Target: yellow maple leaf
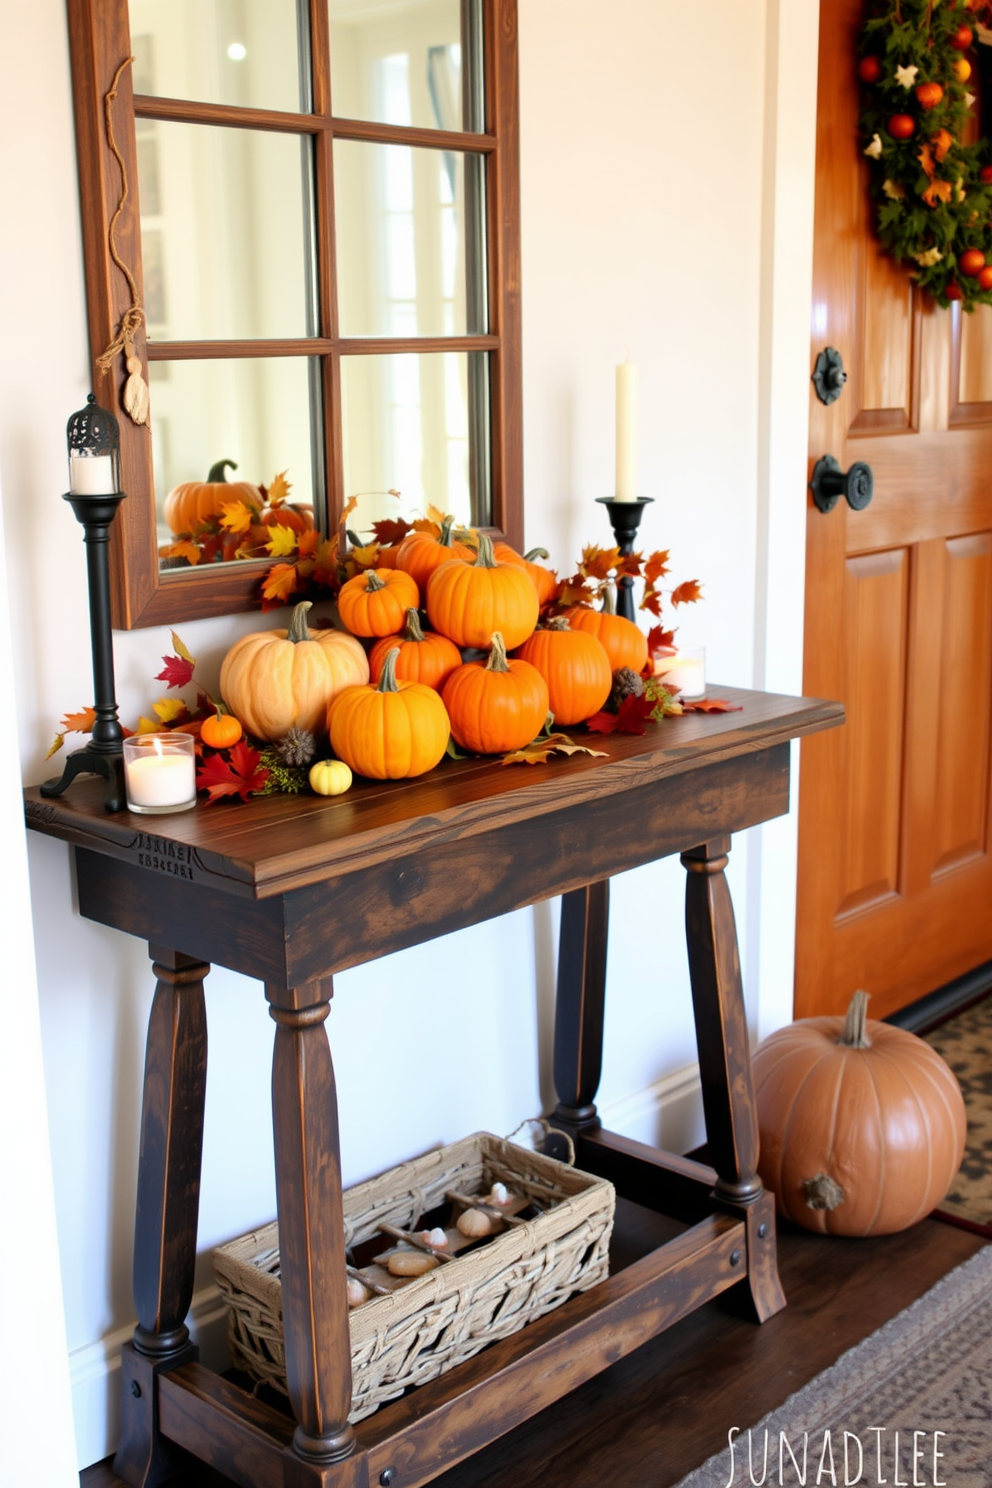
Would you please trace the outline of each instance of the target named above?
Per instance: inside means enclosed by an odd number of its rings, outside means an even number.
[[[195,666],[195,659],[181,640],[176,632],[172,629],[171,634],[171,638],[175,654],[192,666]]]
[[[174,721],[182,714],[187,711],[185,702],[178,698],[171,699],[164,697],[153,704],[154,711],[162,724],[168,724]]]
[[[267,489],[267,499],[270,506],[278,506],[287,499],[292,485],[286,478],[287,472],[283,470],[275,475]]]
[[[153,720],[144,716],[140,716],[137,732],[139,735],[143,734],[159,732],[161,726],[158,720]]]
[[[179,557],[185,559],[191,566],[198,564],[202,556],[200,548],[192,541],[188,539],[181,539],[173,543],[164,546],[159,549],[159,556],[163,558]]]
[[[429,504],[427,510],[427,518],[439,527],[442,527],[448,515],[432,504]]]
[[[252,524],[253,511],[247,504],[241,501],[223,503],[220,520],[222,527],[234,534],[246,532]]]
[[[364,546],[357,546],[349,549],[348,558],[354,561],[362,570],[375,567],[379,553],[379,544],[374,542]]]
[[[262,591],[264,599],[271,602],[286,603],[297,586],[297,570],[292,564],[278,563],[271,568],[264,581]]]
[[[265,546],[270,555],[277,558],[287,557],[297,550],[297,534],[289,527],[274,523],[269,529],[269,539]]]
[[[45,757],[46,762],[64,745],[64,733],[56,733],[52,743]]]

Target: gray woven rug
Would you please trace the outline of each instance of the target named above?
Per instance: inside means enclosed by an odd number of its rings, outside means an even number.
[[[727,1422],[743,1428],[732,1444],[683,1479],[677,1488],[744,1488],[750,1484],[819,1485],[948,1484],[950,1488],[990,1488],[992,1472],[992,1246],[988,1246],[935,1285],[926,1295],[858,1345],[755,1425]]]

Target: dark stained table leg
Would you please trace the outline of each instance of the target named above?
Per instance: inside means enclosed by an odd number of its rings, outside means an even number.
[[[207,1057],[207,1036],[203,984],[208,964],[166,948],[150,946],[157,982],[148,1028],[141,1123],[133,1277],[137,1322],[133,1342],[123,1350],[123,1427],[114,1471],[135,1488],[154,1488],[177,1470],[175,1449],[158,1434],[154,1376],[198,1357],[185,1323],[193,1294]]]
[[[764,1191],[757,1173],[758,1131],[751,1074],[751,1063],[734,914],[725,872],[730,848],[730,837],[720,837],[680,855],[687,872],[686,927],[690,973],[710,1162],[719,1175],[713,1192],[719,1204],[747,1220],[748,1287],[758,1321],[764,1321],[786,1305],[777,1270],[773,1198]]]
[[[594,1101],[601,1075],[609,913],[609,878],[562,895],[554,1047],[554,1078],[558,1101],[552,1122],[574,1135],[600,1126]]]
[[[351,1406],[352,1387],[337,1106],[333,1067],[325,1027],[333,988],[331,977],[288,989],[267,983],[266,993],[276,1028],[273,1064],[272,1095],[284,1327],[288,1392],[297,1422],[293,1443],[295,1454],[307,1463],[331,1464],[355,1451],[355,1437],[347,1419]]]

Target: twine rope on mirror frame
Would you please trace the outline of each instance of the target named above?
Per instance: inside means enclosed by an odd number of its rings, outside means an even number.
[[[113,124],[113,108],[121,76],[134,59],[132,54],[121,62],[115,73],[112,86],[103,99],[107,143],[118,164],[121,176],[121,193],[108,229],[108,246],[112,260],[127,282],[131,296],[131,305],[123,314],[115,336],[97,362],[102,371],[108,371],[119,352],[124,351],[128,376],[122,392],[122,402],[125,410],[135,424],[148,424],[150,411],[149,389],[143,378],[141,361],[136,354],[134,336],[146,319],[134,274],[121,257],[116,245],[116,228],[129,196],[129,186],[125,162],[117,144]]]

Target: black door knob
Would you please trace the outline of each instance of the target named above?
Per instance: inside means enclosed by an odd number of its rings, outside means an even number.
[[[873,473],[870,466],[863,462],[854,462],[847,471],[843,472],[837,460],[832,455],[827,455],[818,460],[814,468],[810,485],[814,501],[820,511],[830,512],[841,497],[845,497],[852,510],[859,511],[867,507],[873,498]]]

